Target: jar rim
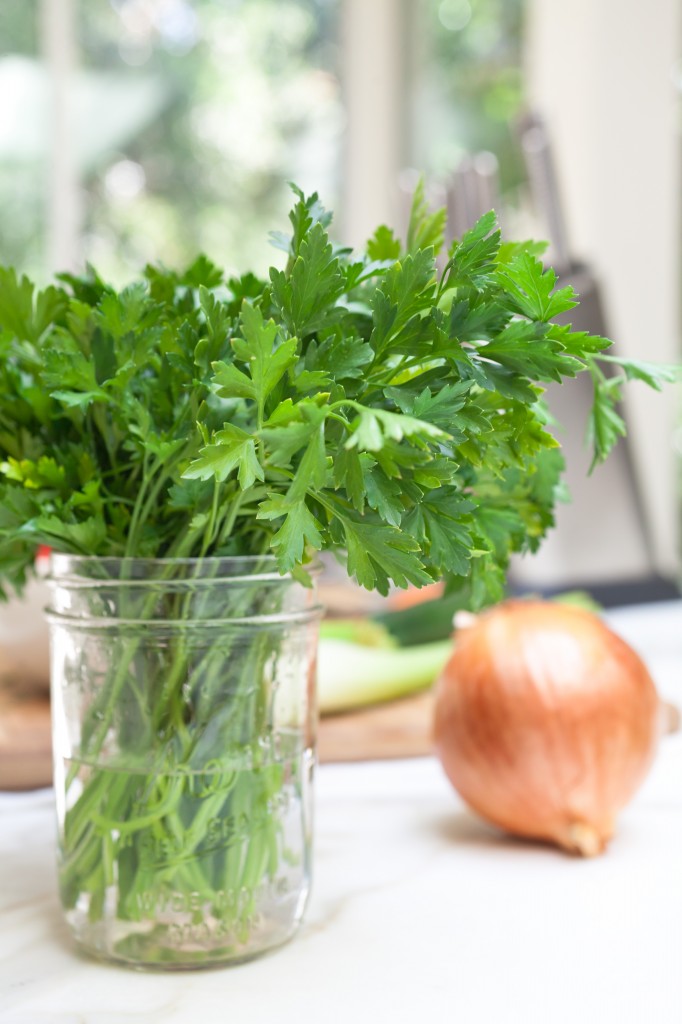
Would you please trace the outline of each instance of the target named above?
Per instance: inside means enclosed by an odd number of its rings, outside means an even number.
[[[124,557],[81,555],[51,552],[46,576],[47,582],[54,585],[67,584],[78,587],[98,586],[104,583],[134,585],[169,583],[217,583],[221,581],[259,583],[283,583],[296,581],[292,573],[280,573],[276,556],[268,553],[260,555],[184,557],[180,558]],[[322,567],[320,561],[315,559],[302,568],[313,580],[320,574]]]
[[[142,628],[154,635],[164,634],[173,635],[189,631],[193,632],[217,630],[221,632],[242,630],[261,631],[304,625],[318,621],[323,617],[324,609],[322,605],[316,604],[307,608],[296,611],[211,619],[135,619],[93,616],[89,618],[57,612],[49,608],[45,610],[45,618],[52,627],[61,626],[73,631],[91,633],[106,633],[111,630],[138,630]]]

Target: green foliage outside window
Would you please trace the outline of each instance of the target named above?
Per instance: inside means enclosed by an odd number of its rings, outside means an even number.
[[[453,171],[464,154],[484,150],[491,150],[499,158],[503,189],[518,185],[522,175],[521,163],[513,132],[514,122],[523,104],[522,37],[525,0],[420,0],[411,10],[417,22],[415,35],[418,40],[414,75],[412,160],[419,167],[441,175]]]
[[[118,277],[129,267],[161,257],[171,265],[183,264],[198,250],[206,250],[229,267],[249,265],[262,271],[273,255],[266,242],[268,227],[285,219],[290,194],[286,182],[292,178],[335,195],[334,173],[341,128],[341,109],[336,71],[337,3],[333,0],[168,0],[132,0],[106,5],[81,1],[80,12],[83,54],[89,65],[121,74],[155,77],[163,83],[163,102],[148,126],[119,153],[110,153],[88,180],[87,257]]]

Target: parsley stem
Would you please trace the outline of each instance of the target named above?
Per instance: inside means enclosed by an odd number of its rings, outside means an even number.
[[[131,557],[139,545],[139,529],[144,525],[155,506],[162,489],[172,475],[172,471],[182,457],[182,453],[177,454],[165,461],[159,456],[152,467],[144,476],[136,502],[128,532],[128,542],[126,546],[126,557]],[[160,470],[162,471],[150,489],[151,481]]]
[[[230,504],[222,527],[218,536],[217,545],[219,548],[230,537],[243,502],[248,495],[248,492],[239,491],[233,498]]]
[[[135,545],[137,540],[137,526],[141,513],[142,505],[145,493],[149,485],[149,475],[148,471],[149,459],[149,451],[145,450],[142,463],[142,479],[133,510],[128,530],[128,534],[125,552],[126,557],[129,557],[135,549]]]
[[[201,550],[200,557],[205,556],[213,541],[216,529],[216,522],[218,514],[218,505],[221,486],[220,482],[216,479],[214,479],[213,494],[209,518],[205,532]]]

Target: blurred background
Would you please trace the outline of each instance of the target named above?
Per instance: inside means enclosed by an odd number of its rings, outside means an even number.
[[[448,203],[451,234],[457,234],[492,204],[509,236],[549,238],[549,258],[585,298],[580,325],[615,338],[617,354],[672,363],[680,359],[680,126],[682,14],[678,0],[599,0],[291,0],[3,0],[0,10],[0,260],[44,281],[52,272],[89,263],[120,284],[149,260],[181,265],[202,250],[227,267],[263,271],[276,255],[266,242],[269,229],[284,227],[291,179],[335,209],[336,237],[360,245],[381,221],[401,227],[417,174],[425,172],[433,203]],[[680,388],[656,394],[635,385],[627,396],[628,443],[587,482],[588,459],[582,444],[589,395],[576,387],[552,396],[569,462],[568,482],[573,496],[540,556],[513,567],[518,586],[539,588],[636,583],[638,596],[675,587],[680,578]]]

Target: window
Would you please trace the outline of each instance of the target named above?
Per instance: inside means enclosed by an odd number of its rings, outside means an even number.
[[[367,206],[361,234],[377,218],[398,219],[395,204],[381,209],[377,198],[394,186],[401,166],[408,163],[435,174],[447,174],[466,150],[494,149],[513,178],[516,171],[508,121],[518,108],[520,92],[519,52],[522,0],[417,0],[413,5],[391,0],[329,0],[12,0],[5,0],[0,17],[5,52],[0,57],[0,79],[13,100],[0,119],[0,195],[7,217],[0,243],[0,258],[34,274],[88,261],[119,283],[150,259],[182,264],[202,249],[224,264],[264,270],[271,258],[267,230],[282,223],[290,200],[287,180],[321,192],[328,206]],[[407,81],[412,87],[411,118],[396,97]],[[390,138],[381,135],[383,116],[392,101],[395,121]],[[367,77],[353,106],[350,79]],[[380,31],[368,33],[368,18],[378,16]],[[387,160],[379,152],[383,145],[393,151]],[[391,60],[391,49],[404,55]]]

